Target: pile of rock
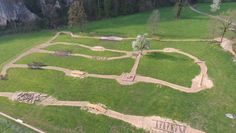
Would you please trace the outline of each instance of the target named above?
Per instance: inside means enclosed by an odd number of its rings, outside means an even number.
[[[46,66],[48,66],[40,62],[34,62],[32,63],[27,64],[28,66],[28,68],[33,69],[41,69]]]
[[[85,78],[87,75],[87,73],[82,71],[76,70],[71,71],[68,75],[69,76],[77,78]]]
[[[81,109],[87,111],[91,113],[98,114],[105,114],[107,112],[108,108],[104,105],[99,103],[100,104],[88,104],[87,106],[81,107]]]
[[[19,92],[15,94],[12,98],[13,101],[16,101],[29,104],[35,104],[36,102],[40,102],[46,99],[48,97],[46,96],[48,95],[39,93],[33,92]]]

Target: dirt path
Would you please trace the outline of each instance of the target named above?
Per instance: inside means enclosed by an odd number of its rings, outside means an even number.
[[[231,53],[232,55],[236,57],[236,54],[234,50],[233,51],[233,46],[234,42],[226,38],[223,38],[223,40],[221,43],[221,38],[216,38],[215,41],[219,42],[221,47],[226,51]]]
[[[32,48],[16,57],[16,58],[10,61],[3,66],[1,71],[0,74],[0,75],[5,76],[7,75],[8,68],[9,70],[15,62],[16,64],[16,62],[24,57],[32,54],[38,52],[38,50],[49,46],[51,42],[57,38],[60,34],[58,32],[57,34],[50,39],[50,40],[45,43],[43,43]]]
[[[137,116],[124,114],[113,110],[108,109],[105,105],[99,104],[93,104],[87,101],[60,101],[52,97],[48,97],[42,101],[38,103],[38,105],[47,106],[64,106],[79,107],[82,109],[94,114],[98,115],[102,115],[106,116],[126,122],[136,127],[136,128],[140,128],[150,132],[157,133],[161,132],[186,133],[203,133],[205,132],[190,127],[190,126],[185,123],[180,122],[178,121],[160,117],[158,116]],[[12,93],[0,92],[0,96],[4,96],[11,100],[16,99],[18,93]],[[41,130],[37,130],[40,132],[38,133],[44,133],[39,131]],[[27,126],[27,127],[32,128],[31,126]]]
[[[211,18],[219,20],[225,22],[229,21],[225,19],[218,16],[215,16],[208,13],[203,12],[197,9],[190,4],[188,4],[189,8],[193,11],[199,14],[210,17]],[[235,26],[236,26],[236,23],[231,23]]]
[[[182,92],[191,93],[196,93],[203,90],[208,89],[206,88],[211,89],[209,88],[213,86],[205,85],[206,84],[210,84],[213,82],[209,81],[211,83],[206,82],[203,78],[208,76],[207,75],[203,76],[199,76],[201,77],[201,79],[197,79],[197,81],[193,82],[192,87],[190,88],[175,84],[165,81],[149,77],[137,75],[136,76],[133,82],[134,83],[126,84],[129,85],[140,82],[149,83],[158,84],[172,88],[178,90]],[[121,80],[122,75],[108,75],[94,74],[90,74],[85,72],[83,72],[87,74],[83,75],[73,76],[72,73],[74,71],[80,71],[78,70],[72,70],[60,67],[52,66],[45,66],[47,67],[42,67],[42,69],[53,70],[60,71],[64,73],[65,73],[66,76],[82,78],[88,77],[97,78],[107,79],[116,80]],[[28,68],[28,65],[22,64],[16,64],[12,65],[12,68]],[[205,82],[201,84],[203,85],[199,85],[201,81],[203,81]],[[197,77],[199,77],[198,75]]]
[[[186,133],[203,133],[203,132],[192,128],[186,124],[174,120],[158,117],[160,116],[140,116],[128,115],[117,112],[109,109],[103,105],[99,104],[92,104],[86,101],[60,101],[52,97],[48,97],[48,98],[42,101],[39,105],[48,106],[71,106],[80,107],[92,113],[104,115],[112,118],[121,120],[125,122],[129,123],[138,128],[141,128],[151,132],[163,132]],[[197,75],[195,79],[193,79],[191,88],[186,87],[171,83],[161,80],[145,76],[137,75],[137,71],[142,55],[138,54],[135,58],[135,62],[130,73],[127,74],[128,78],[133,75],[133,81],[128,81],[127,85],[140,82],[159,84],[165,86],[184,92],[189,93],[194,93],[198,92],[202,90],[211,88],[213,85],[212,81],[208,79],[207,71],[207,67],[203,61],[192,55],[173,48],[166,48],[162,50],[147,50],[143,53],[161,52],[165,52],[182,54],[194,60],[200,67],[201,73]],[[117,57],[110,57],[106,60],[111,60],[127,58],[134,58],[133,53],[129,51],[116,50],[103,48],[104,47],[98,46],[92,47],[81,44],[70,43],[64,42],[52,42],[61,34],[66,34],[63,32],[59,32],[47,42],[34,47],[12,60],[4,66],[1,72],[1,75],[6,75],[9,68],[28,68],[28,65],[24,64],[14,64],[18,61],[26,56],[34,53],[38,53],[55,54],[55,51],[44,50],[49,46],[58,44],[69,45],[77,45],[81,47],[87,48],[94,51],[108,51],[115,52],[124,53],[125,55]],[[78,70],[72,70],[65,68],[54,66],[46,66],[41,68],[43,69],[61,71],[67,76],[79,78],[83,78],[87,77],[108,79],[113,80],[121,81],[124,75],[125,74],[117,75],[108,75],[92,74]],[[0,96],[7,97],[12,100],[12,98],[16,93],[2,92]],[[71,54],[71,56],[78,56],[91,59],[95,57],[87,55],[81,54]],[[65,33],[75,37],[82,38],[82,36],[75,35],[70,32]],[[95,38],[100,39],[99,37],[88,37],[91,38]],[[177,40],[171,40],[174,41],[179,41]],[[87,38],[86,36],[83,37]]]
[[[213,87],[213,83],[212,82],[208,77],[207,71],[207,67],[203,61],[194,56],[176,49],[172,48],[166,48],[162,50],[147,50],[143,52],[145,53],[160,52],[167,52],[172,53],[172,52],[185,55],[194,60],[196,64],[200,66],[201,73],[192,80],[192,84],[191,88],[186,87],[178,85],[157,79],[152,78],[143,76],[137,75],[137,70],[142,56],[139,53],[137,57],[135,57],[135,62],[130,73],[126,74],[118,75],[109,75],[91,74],[77,70],[70,70],[65,68],[53,66],[50,66],[42,67],[43,69],[54,70],[64,72],[66,76],[76,77],[81,78],[89,77],[98,78],[110,79],[117,80],[119,84],[126,85],[131,85],[135,83],[140,82],[159,84],[170,87],[177,90],[188,93],[195,93],[205,89],[208,89]],[[78,56],[90,59],[103,60],[114,60],[126,58],[133,58],[133,53],[129,51],[115,50],[111,49],[107,49],[100,46],[91,47],[86,45],[73,43],[63,42],[52,42],[61,34],[68,34],[72,36],[73,37],[77,37],[81,38],[81,36],[74,35],[73,33],[69,32],[59,32],[54,36],[47,42],[34,47],[31,49],[20,55],[5,65],[2,70],[0,74],[4,76],[6,76],[8,69],[13,68],[28,68],[28,65],[24,64],[14,64],[18,61],[26,56],[27,56],[34,53],[39,53],[54,54],[57,52],[53,51],[49,51],[44,49],[48,47],[48,46],[60,44],[67,45],[77,45],[81,47],[87,48],[91,50],[98,50],[109,51],[122,53],[126,54],[122,56],[105,58],[81,54],[71,54],[71,56]]]
[[[208,69],[204,61],[203,61],[192,55],[185,52],[181,51],[177,49],[169,48],[165,48],[165,49],[161,51],[165,52],[169,52],[173,53],[172,52],[184,55],[194,60],[194,61],[198,66],[199,64],[200,70],[200,74],[195,77],[192,81],[192,83],[191,88],[187,91],[192,92],[197,92],[202,90],[206,88],[212,88],[213,86],[213,82],[209,79],[208,74]]]
[[[212,39],[160,39],[161,42],[214,42],[214,40]]]
[[[146,39],[159,41],[170,42],[211,42],[215,40],[211,39],[163,39],[156,37],[149,37]],[[72,38],[76,38],[80,39],[79,38],[88,39],[92,39],[107,40],[105,39],[101,39],[105,36],[85,36],[81,35],[83,36],[72,34],[74,33],[66,31],[62,31],[57,34],[63,34],[71,36]],[[137,38],[135,37],[123,37],[111,36],[114,37],[120,38],[120,40],[112,40],[106,39],[109,41],[117,41],[130,40],[134,40]],[[108,38],[110,37],[108,36],[107,36]]]
[[[132,75],[136,75],[139,64],[142,56],[141,54],[138,54],[135,60],[135,64],[134,64],[130,73]]]
[[[230,52],[235,58],[236,56],[236,54],[233,49],[232,46],[234,43],[234,42],[226,38],[224,38],[220,45],[221,45],[221,46],[224,50]],[[195,8],[190,4],[188,4],[190,9],[195,12],[202,15],[207,16],[211,18],[219,20],[225,22],[229,21],[225,19],[218,16],[215,16],[201,11]],[[222,41],[221,40],[221,38],[215,38],[214,40],[218,42]],[[232,23],[233,26],[236,26],[236,23]]]

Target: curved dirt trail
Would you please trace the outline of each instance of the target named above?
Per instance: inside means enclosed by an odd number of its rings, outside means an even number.
[[[174,120],[158,117],[160,116],[140,116],[128,115],[117,112],[109,109],[105,106],[100,104],[92,104],[86,101],[60,101],[51,97],[49,97],[38,104],[45,106],[69,106],[80,107],[92,113],[104,115],[112,118],[121,120],[125,122],[129,123],[138,128],[141,128],[151,132],[163,132],[186,133],[203,133],[202,131],[198,130],[192,128],[186,124]],[[211,88],[213,86],[206,85],[208,79],[208,82],[212,83],[208,78],[207,71],[207,67],[203,61],[192,55],[173,48],[166,48],[162,50],[147,50],[143,53],[160,52],[173,52],[177,53],[182,54],[191,58],[200,66],[201,72],[192,82],[192,87],[190,88],[178,85],[157,79],[145,76],[137,75],[137,70],[142,56],[140,54],[135,57],[136,60],[130,73],[129,74],[135,76],[133,83],[141,82],[159,84],[187,93],[194,93],[198,92],[202,90]],[[59,32],[47,42],[34,47],[28,51],[20,55],[16,58],[11,61],[4,66],[1,72],[2,75],[6,75],[8,69],[13,68],[28,68],[28,65],[24,64],[15,64],[16,62],[24,57],[34,53],[41,53],[54,54],[54,51],[43,50],[51,45],[63,44],[66,45],[75,45],[74,43],[60,42],[53,42],[60,34],[64,34],[64,32]],[[41,69],[54,70],[64,72],[66,76],[76,77],[83,78],[87,77],[109,79],[118,81],[122,80],[122,75],[109,75],[91,74],[77,70],[72,70],[65,68],[54,66],[46,66]],[[92,47],[81,44],[75,44],[82,47],[87,48],[91,50],[108,51],[124,53],[125,55],[117,57],[111,57],[107,60],[111,60],[127,58],[132,58],[134,57],[132,52],[119,50],[107,49],[99,46],[97,47]],[[12,100],[16,93],[4,92],[0,94],[1,97],[7,97]],[[87,58],[92,58],[92,56],[80,54],[70,54],[73,56],[79,56]],[[74,37],[82,38],[69,32],[65,34],[69,34]],[[95,38],[100,39],[99,37],[88,37],[91,38]]]
[[[172,87],[170,88],[174,88],[180,91],[186,90],[184,91],[190,93],[195,93],[205,89],[208,88],[212,88],[213,86],[213,82],[209,79],[208,74],[208,69],[204,61],[202,61],[196,57],[192,55],[185,52],[183,52],[177,49],[171,48],[166,48],[162,50],[150,50],[146,51],[147,53],[158,52],[176,53],[184,55],[194,60],[194,61],[198,66],[199,64],[200,70],[200,74],[195,77],[192,81],[192,83],[191,88],[184,87],[170,83],[165,83],[165,81],[150,79],[149,78],[149,82],[152,81],[153,83],[158,82],[163,85],[163,83],[164,83],[170,87],[171,85]],[[148,81],[146,78],[146,82]]]
[[[224,22],[228,22],[229,21],[225,19],[218,16],[215,16],[208,13],[203,12],[195,8],[190,4],[188,4],[188,7],[193,11],[199,14],[210,17],[211,18],[219,20]],[[232,25],[236,26],[236,23],[232,23]]]
[[[137,128],[143,129],[150,132],[157,133],[164,132],[162,133],[167,133],[171,132],[176,133],[203,133],[205,132],[190,127],[190,126],[185,123],[184,123],[174,120],[157,116],[141,116],[129,115],[125,114],[112,110],[108,109],[105,105],[99,104],[93,104],[87,101],[60,101],[52,97],[47,97],[47,98],[38,103],[38,105],[47,106],[64,106],[79,107],[82,109],[94,114],[107,116],[111,118],[120,120],[130,124],[136,127]],[[8,98],[11,100],[15,99],[15,95],[20,93],[10,93],[0,92],[0,96],[3,96]]]
[[[60,34],[59,33],[55,33],[57,34],[50,39],[50,40],[45,43],[43,43],[32,48],[16,57],[16,58],[7,63],[3,66],[1,71],[0,74],[0,75],[4,76],[8,75],[7,74],[8,69],[10,69],[14,63],[15,63],[24,57],[32,54],[38,52],[38,50],[49,46],[51,42],[55,40]]]
[[[118,75],[109,75],[91,74],[77,70],[72,70],[60,67],[52,66],[50,66],[42,67],[42,69],[54,70],[64,72],[66,76],[76,77],[83,78],[87,77],[100,78],[117,80],[119,84],[127,85],[131,85],[138,82],[144,82],[149,83],[160,84],[183,92],[190,93],[195,93],[201,91],[205,89],[209,89],[213,87],[213,83],[212,82],[208,77],[207,71],[207,67],[203,61],[192,55],[173,48],[166,48],[162,50],[147,50],[143,52],[145,53],[160,52],[173,52],[185,55],[194,60],[200,67],[201,72],[192,81],[192,85],[190,88],[178,85],[157,79],[152,78],[139,75],[137,75],[137,70],[142,56],[143,55],[139,54],[135,57],[135,62],[130,73],[126,74]],[[80,37],[81,39],[81,36],[74,35],[73,33],[69,32],[59,32],[54,36],[47,42],[34,47],[28,51],[20,55],[5,65],[2,70],[0,74],[4,76],[7,74],[8,69],[13,68],[28,68],[28,65],[24,64],[14,64],[18,61],[24,57],[34,53],[40,53],[53,54],[57,53],[55,51],[51,51],[45,50],[44,49],[48,47],[48,46],[60,44],[67,45],[76,45],[93,50],[97,50],[117,52],[126,54],[126,55],[115,57],[104,58],[96,57],[88,55],[80,54],[69,54],[72,56],[78,56],[90,59],[103,60],[114,60],[126,58],[133,58],[133,56],[132,52],[128,51],[117,50],[102,48],[104,47],[98,46],[92,47],[81,44],[70,43],[64,42],[52,42],[61,34],[68,34],[72,36],[73,37]]]

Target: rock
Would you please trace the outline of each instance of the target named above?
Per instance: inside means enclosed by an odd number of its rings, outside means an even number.
[[[40,102],[47,98],[47,96],[48,95],[39,93],[33,92],[19,92],[15,94],[12,98],[13,101],[16,101],[25,103],[29,104],[33,104],[37,102]]]
[[[236,115],[228,113],[229,114],[225,114],[226,117],[230,119],[236,119]]]
[[[0,0],[0,26],[6,26],[9,21],[27,22],[36,21],[34,20],[38,19],[38,16],[33,13],[27,8],[22,0]]]

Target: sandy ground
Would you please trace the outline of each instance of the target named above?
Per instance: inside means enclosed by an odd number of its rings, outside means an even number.
[[[215,38],[214,40],[218,42],[219,42],[221,47],[226,51],[231,53],[235,58],[236,56],[236,54],[234,50],[233,51],[233,46],[234,42],[226,38],[223,38],[223,41],[220,43],[221,40],[221,38]]]

